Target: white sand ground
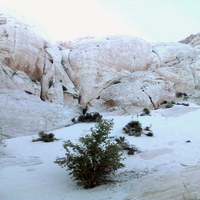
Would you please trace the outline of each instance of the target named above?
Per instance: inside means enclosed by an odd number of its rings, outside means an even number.
[[[62,146],[64,140],[70,139],[75,142],[78,137],[83,134],[89,132],[90,128],[94,123],[84,124],[78,124],[54,131],[53,132],[59,140],[51,143],[35,142],[31,142],[38,135],[32,136],[19,137],[6,140],[7,147],[0,147],[0,200],[7,200],[86,200],[166,200],[170,199],[179,200],[183,199],[184,195],[188,198],[197,195],[200,199],[200,125],[199,121],[200,113],[200,106],[191,103],[189,107],[177,105],[169,109],[161,109],[152,111],[150,116],[139,117],[138,119],[144,127],[151,125],[155,137],[148,137],[144,135],[140,137],[128,136],[122,132],[122,127],[128,123],[132,119],[136,120],[138,116],[106,116],[107,120],[113,118],[115,123],[112,135],[125,136],[130,143],[138,147],[143,152],[129,157],[125,154],[126,158],[124,162],[127,166],[117,171],[114,177],[118,182],[93,188],[86,190],[79,187],[76,184],[68,175],[68,171],[53,163],[57,156],[64,156],[65,152]],[[184,188],[185,183],[189,192]]]

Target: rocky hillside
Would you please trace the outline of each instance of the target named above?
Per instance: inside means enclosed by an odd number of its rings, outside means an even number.
[[[42,130],[51,130],[71,124],[71,118],[81,113],[81,108],[87,107],[89,111],[110,112],[114,114],[129,114],[137,112],[146,107],[154,109],[158,107],[161,102],[165,100],[176,100],[176,92],[181,92],[190,93],[199,88],[200,76],[199,68],[200,50],[199,46],[192,47],[191,45],[179,43],[155,43],[151,44],[139,38],[127,36],[116,36],[97,38],[88,38],[69,45],[53,43],[37,32],[35,28],[9,15],[0,14],[0,124],[3,135],[10,136],[32,134]]]
[[[199,33],[195,35],[193,34],[186,38],[178,42],[182,43],[192,45],[190,46],[194,47],[198,45],[200,45],[200,33]]]

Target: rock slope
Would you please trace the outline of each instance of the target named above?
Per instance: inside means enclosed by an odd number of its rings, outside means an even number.
[[[63,126],[70,123],[70,119],[80,111],[80,106],[87,107],[90,111],[109,112],[115,112],[118,114],[131,114],[141,110],[143,107],[157,108],[162,101],[167,100],[176,100],[176,92],[182,92],[189,93],[199,89],[200,75],[200,46],[178,43],[149,43],[139,38],[128,36],[113,36],[98,38],[88,38],[69,45],[55,44],[48,40],[36,27],[24,22],[10,15],[0,13],[0,98],[2,99],[0,103],[0,125],[5,135],[13,136],[19,134],[32,134],[42,130],[49,130]]]

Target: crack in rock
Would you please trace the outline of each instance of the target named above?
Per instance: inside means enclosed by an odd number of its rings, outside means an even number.
[[[146,91],[142,89],[142,93],[143,92],[149,97],[150,101],[154,108],[155,110],[156,108],[156,107],[151,97]]]

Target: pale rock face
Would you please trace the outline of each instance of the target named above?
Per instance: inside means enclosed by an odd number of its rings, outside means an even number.
[[[4,65],[8,66],[14,70],[14,71],[18,70],[23,71],[29,76],[35,79],[36,80],[41,80],[43,70],[44,60],[44,49],[43,51],[44,43],[44,39],[41,38],[36,34],[32,31],[28,30],[28,26],[27,28],[24,24],[13,24],[7,23],[2,25],[1,24],[0,35],[0,44],[1,42],[0,50],[1,54],[0,55],[0,63]]]
[[[59,46],[48,41],[45,36],[39,36],[40,31],[35,31],[35,27],[9,16],[0,14],[0,125],[5,135],[14,136],[18,135],[33,134],[42,130],[46,131],[62,127],[71,123],[71,119],[80,111],[80,103],[83,107],[88,106],[89,111],[108,112],[119,114],[132,114],[141,111],[144,107],[153,108],[157,108],[162,101],[167,100],[176,100],[176,92],[183,92],[191,94],[200,89],[200,45],[193,47],[187,44],[175,43],[148,43],[141,39],[128,36],[113,36],[98,38],[89,38],[80,41],[68,46],[65,44]]]
[[[199,33],[195,35],[193,34],[186,38],[178,42],[182,43],[192,45],[190,46],[194,47],[198,45],[200,45],[200,33]]]
[[[51,43],[43,37],[39,35],[40,31],[35,31],[35,27],[31,26],[16,19],[9,15],[0,14],[0,100],[0,127],[2,130],[2,134],[6,137],[12,137],[25,135],[36,134],[40,131],[48,131],[63,127],[72,123],[71,120],[79,112],[78,99],[78,92],[77,90],[69,78],[62,64],[62,55],[57,45]]]
[[[9,15],[4,14],[0,16],[0,22],[1,26],[0,33],[0,64],[10,67],[14,71],[21,71],[26,73],[32,80],[39,81],[41,85],[41,94],[36,93],[44,100],[56,103],[65,103],[72,102],[72,98],[74,104],[78,104],[78,92],[69,78],[62,65],[62,56],[60,51],[57,45],[51,43],[44,37],[38,35],[42,31],[35,31],[35,26],[31,26],[25,23],[20,22],[15,18]],[[67,89],[67,96],[65,91],[63,91],[63,87]]]
[[[109,112],[118,110],[118,113],[133,113],[135,109],[137,113],[140,106],[140,111],[145,107],[153,108],[157,108],[162,101],[167,100],[176,100],[176,92],[182,92],[189,93],[194,90],[199,88],[200,82],[200,56],[198,47],[193,48],[188,45],[182,44],[173,43],[169,44],[164,43],[160,43],[153,46],[153,50],[159,58],[160,62],[160,67],[153,70],[149,70],[141,72],[137,71],[133,73],[128,77],[123,77],[118,84],[113,84],[101,91],[97,99],[93,99],[90,103],[90,111],[96,111],[96,107],[100,108],[104,112],[109,111]]]
[[[72,99],[74,100],[73,103],[76,104],[78,103],[78,95],[79,97],[78,91],[68,76],[66,72],[61,63],[62,63],[62,56],[61,52],[57,46],[49,43],[49,44],[45,46],[45,61],[42,80],[41,79],[42,89],[42,97],[43,99],[47,99],[52,102],[57,103],[71,103]],[[66,93],[67,93],[69,98],[66,98]]]
[[[91,39],[83,40],[74,44],[69,47],[69,51],[65,55],[65,62],[64,64],[72,81],[76,87],[80,90],[81,94],[81,104],[86,105],[94,98],[98,97],[100,91],[110,85],[113,81],[117,80],[122,77],[128,76],[135,71],[140,71],[154,69],[159,67],[159,62],[158,58],[155,53],[152,52],[152,48],[150,44],[141,39],[127,36],[111,36],[113,37],[108,37]]]
[[[78,115],[78,110],[68,106],[59,104],[54,104],[47,102],[42,101],[39,97],[35,95],[31,95],[19,90],[14,90],[2,89],[0,92],[0,124],[2,131],[2,135],[5,137],[15,137],[20,136],[37,134],[41,131],[51,131],[55,129],[61,128],[72,124],[71,120],[73,117]]]
[[[185,44],[175,43],[152,43],[152,47],[153,51],[158,57],[160,62],[160,66],[163,67],[167,66],[168,67],[175,65],[181,62],[182,60],[187,59],[188,56],[193,52],[193,48],[190,46]]]
[[[33,80],[24,73],[25,72],[19,71],[14,71],[10,68],[9,67],[0,65],[0,89],[7,89],[23,91],[27,93],[35,95],[40,96],[41,91],[41,87],[38,81]]]

